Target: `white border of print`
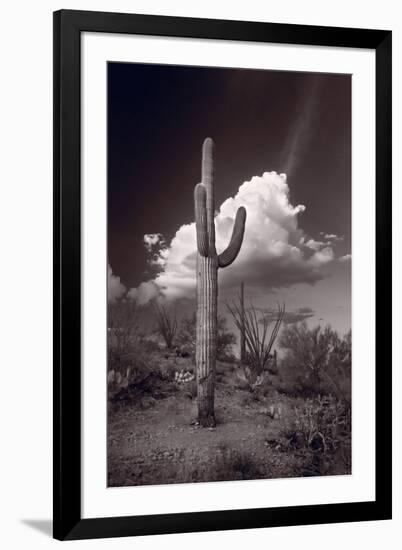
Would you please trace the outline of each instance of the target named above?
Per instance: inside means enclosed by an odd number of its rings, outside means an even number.
[[[251,508],[366,501],[375,500],[375,198],[375,51],[361,49],[318,47],[124,35],[84,33],[82,37],[82,311],[83,318],[82,349],[82,518]],[[344,476],[114,488],[106,488],[106,286],[105,282],[107,261],[106,242],[107,223],[106,218],[106,67],[107,61],[139,62],[320,72],[349,73],[353,75],[352,110],[352,230],[353,392],[352,475]]]

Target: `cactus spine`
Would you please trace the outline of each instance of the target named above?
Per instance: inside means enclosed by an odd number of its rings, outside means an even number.
[[[215,426],[214,405],[214,386],[217,332],[217,324],[218,268],[228,267],[236,258],[240,250],[243,239],[246,216],[246,208],[240,207],[237,212],[231,240],[227,247],[221,254],[217,254],[215,244],[215,229],[214,216],[215,212],[214,189],[214,143],[210,137],[204,140],[202,155],[202,182],[196,185],[194,192],[196,230],[197,238],[197,312],[196,345],[197,396],[198,404],[198,420],[201,426],[210,427]]]

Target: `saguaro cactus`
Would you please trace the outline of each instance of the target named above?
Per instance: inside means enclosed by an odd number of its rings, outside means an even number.
[[[214,143],[210,137],[204,140],[202,155],[202,182],[196,185],[194,192],[195,206],[195,216],[197,240],[197,315],[196,342],[196,364],[197,380],[198,420],[201,426],[210,427],[215,425],[214,406],[214,383],[216,354],[217,326],[218,268],[228,267],[238,255],[243,239],[246,216],[246,210],[242,206],[238,209],[231,239],[226,249],[218,256],[215,245],[215,229],[214,216],[215,212],[214,189]]]

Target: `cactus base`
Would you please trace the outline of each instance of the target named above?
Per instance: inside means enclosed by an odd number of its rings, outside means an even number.
[[[206,428],[214,428],[216,425],[216,423],[214,415],[201,416],[199,412],[198,418],[198,422],[201,427]]]
[[[198,383],[197,399],[198,409],[198,422],[201,427],[215,427],[216,423],[214,412],[214,373],[210,371],[209,375]]]

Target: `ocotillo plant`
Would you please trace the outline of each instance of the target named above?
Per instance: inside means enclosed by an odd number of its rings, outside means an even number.
[[[177,325],[176,312],[170,315],[166,306],[154,302],[153,306],[156,319],[158,331],[163,338],[165,342],[167,349],[171,350],[172,349],[177,330]]]
[[[246,353],[245,330],[245,318],[244,295],[244,282],[241,282],[240,291],[240,299],[241,319],[241,323],[242,327],[240,331],[240,360],[241,364],[245,364]]]
[[[238,209],[231,239],[227,247],[221,254],[217,254],[215,243],[215,225],[214,218],[215,212],[214,189],[214,143],[210,137],[204,140],[202,155],[202,182],[196,185],[194,192],[196,232],[197,236],[197,322],[196,335],[196,361],[198,412],[198,420],[201,426],[210,427],[215,425],[214,404],[214,386],[217,332],[217,318],[218,268],[228,267],[236,258],[240,250],[245,229],[246,211],[243,206]]]
[[[258,320],[257,310],[251,302],[243,315],[240,298],[238,302],[234,301],[226,304],[227,308],[240,332],[244,329],[244,331],[247,347],[247,355],[249,366],[256,376],[260,375],[267,366],[271,358],[271,351],[279,332],[285,313],[285,304],[281,305],[278,303],[277,315],[273,319],[267,314]],[[273,328],[269,329],[273,321]]]

